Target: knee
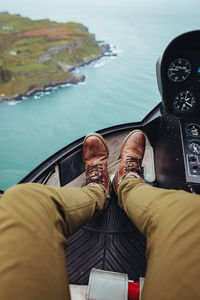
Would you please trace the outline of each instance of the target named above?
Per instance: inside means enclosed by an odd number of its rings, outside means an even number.
[[[18,184],[11,187],[5,191],[2,197],[3,199],[7,198],[8,199],[12,199],[18,197],[19,197],[25,193],[27,193],[27,192],[30,188],[30,184],[24,183],[26,184]]]
[[[56,212],[54,210],[58,208],[57,204],[58,200],[57,190],[55,188],[36,183],[27,183],[23,184],[19,184],[12,187],[7,190],[3,195],[0,201],[0,206],[4,206],[8,209],[32,211],[40,212],[40,214],[46,214],[47,211]]]
[[[6,205],[19,204],[23,202],[24,203],[31,201],[32,202],[38,202],[33,200],[39,198],[35,196],[39,195],[39,190],[37,186],[34,186],[37,184],[31,183],[26,183],[24,184],[19,184],[15,185],[7,190],[5,192],[2,197],[2,201],[6,203]]]
[[[7,190],[2,197],[0,201],[0,208],[4,209],[6,215],[11,216],[20,216],[20,219],[23,220],[28,218],[32,223],[36,221],[36,222],[40,219],[44,220],[48,219],[51,214],[52,217],[55,213],[55,209],[56,207],[54,201],[52,201],[52,197],[48,194],[48,190],[43,185],[34,183],[28,183],[24,184],[19,184],[12,187]]]

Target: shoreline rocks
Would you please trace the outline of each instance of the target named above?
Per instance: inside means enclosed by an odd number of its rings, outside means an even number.
[[[16,95],[16,96],[9,99],[5,97],[0,95],[0,103],[5,102],[16,100],[18,101],[22,101],[33,96],[37,96],[37,94],[44,93],[51,93],[51,90],[64,86],[67,86],[68,84],[75,85],[85,81],[86,77],[85,75],[76,76],[72,75],[69,79],[65,80],[56,81],[56,80],[52,81],[41,89],[33,89],[36,87],[32,86],[28,88],[30,89],[25,93]],[[76,65],[68,68],[68,72],[71,72],[78,68],[88,65],[95,61],[100,59],[105,56],[116,56],[116,54],[112,52],[112,51],[109,44],[103,44],[103,41],[100,42],[102,49],[102,53],[99,55],[89,60]]]

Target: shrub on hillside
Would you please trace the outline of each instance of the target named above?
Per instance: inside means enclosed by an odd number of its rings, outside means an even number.
[[[2,67],[0,67],[0,81],[6,83],[4,82],[9,82],[7,81],[11,80],[12,75],[10,71],[6,69],[5,69]]]

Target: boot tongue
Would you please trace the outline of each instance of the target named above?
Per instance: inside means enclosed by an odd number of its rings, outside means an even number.
[[[103,182],[103,169],[102,164],[97,164],[95,165],[88,165],[86,177],[86,184],[93,183],[91,182],[96,183],[103,185],[104,185]]]

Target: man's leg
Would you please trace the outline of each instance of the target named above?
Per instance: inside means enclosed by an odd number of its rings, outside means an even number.
[[[145,283],[142,295],[142,300],[152,299],[157,300],[178,300],[176,299],[186,300],[191,299],[196,300],[200,299],[199,281],[200,270],[200,196],[183,191],[167,190],[153,187],[135,178],[128,178],[119,184],[118,195],[119,203],[124,209],[130,218],[138,228],[147,238],[147,271],[145,277]]]
[[[145,282],[142,294],[142,300],[180,300],[186,300],[191,299],[196,300],[200,299],[199,285],[200,263],[200,236],[199,232],[200,224],[200,196],[188,193],[184,191],[166,190],[153,187],[143,182],[142,177],[141,162],[143,157],[145,145],[145,139],[144,134],[138,130],[129,134],[122,147],[121,154],[121,160],[118,175],[115,176],[114,187],[118,195],[119,203],[125,210],[128,215],[138,228],[147,238],[147,271],[145,277]]]
[[[17,185],[7,190],[0,200],[0,300],[7,300],[13,299],[20,300],[33,300],[37,299],[48,300],[56,300],[70,299],[69,287],[66,268],[65,255],[65,250],[67,243],[67,237],[75,232],[96,214],[99,214],[103,209],[106,202],[106,191],[108,187],[108,175],[107,164],[108,152],[103,140],[100,136],[90,135],[84,140],[84,153],[85,169],[87,181],[87,186],[83,188],[60,188],[50,187],[32,183],[28,184]],[[99,151],[96,151],[96,144]]]
[[[36,184],[25,184],[23,185],[18,185],[8,190],[0,200],[0,299],[5,300],[15,299],[20,300],[26,299],[27,300],[40,299],[45,300],[66,299],[70,299],[69,292],[65,258],[65,251],[67,243],[67,238],[85,224],[89,219],[102,210],[105,202],[105,194],[100,188],[91,186],[81,189],[69,188],[71,189],[49,187]]]

